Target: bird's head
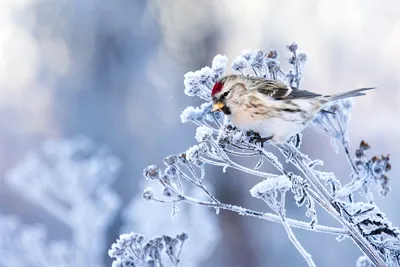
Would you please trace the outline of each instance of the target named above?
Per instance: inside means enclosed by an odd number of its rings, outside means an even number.
[[[213,103],[212,112],[218,111],[222,111],[224,113],[228,115],[231,114],[231,110],[229,106],[230,103],[229,103],[233,95],[234,88],[233,83],[235,77],[232,75],[228,76],[226,76],[215,83],[212,90],[211,95]]]

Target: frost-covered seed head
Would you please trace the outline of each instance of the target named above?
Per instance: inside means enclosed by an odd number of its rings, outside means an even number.
[[[233,61],[231,66],[232,70],[236,71],[241,72],[245,69],[246,69],[248,65],[248,61],[242,56],[239,56]]]
[[[298,46],[295,42],[291,43],[293,44],[287,45],[287,49],[291,52],[293,52],[293,53],[297,51],[298,47]]]
[[[285,191],[290,190],[290,189],[292,185],[291,181],[285,176],[280,176],[277,178],[273,177],[265,179],[265,180],[255,185],[250,191],[251,195],[256,198],[262,198],[267,195],[268,195],[275,191]]]
[[[199,151],[200,147],[197,145],[195,145],[191,147],[186,151],[186,159],[190,161],[196,161],[198,159],[199,155]]]
[[[166,157],[165,157],[163,161],[165,165],[169,166],[170,165],[175,165],[177,162],[178,161],[178,157],[175,155],[170,155]]]
[[[212,84],[213,84],[213,79],[214,73],[212,69],[208,67],[204,67],[198,72],[199,82],[202,84],[208,87]]]
[[[207,103],[203,103],[200,107],[194,107],[190,106],[185,109],[180,115],[182,123],[185,123],[191,121],[202,121],[204,120],[213,121],[213,117],[211,115],[212,102],[205,102]],[[222,116],[219,113],[215,113],[214,116],[218,117]]]
[[[270,50],[267,55],[266,57],[270,59],[278,59],[278,55],[279,56],[277,51],[275,50]]]
[[[143,196],[143,199],[147,200],[151,200],[154,196],[153,192],[151,188],[146,188],[143,193],[142,198]]]
[[[288,60],[289,64],[293,64],[292,65],[296,64],[296,57],[294,56],[290,57]]]
[[[178,235],[177,234],[177,239],[181,241],[182,242],[183,242],[189,238],[188,234],[187,234],[183,232],[184,233],[182,233]]]
[[[204,115],[201,111],[200,109],[192,107],[193,106],[189,106],[181,113],[180,118],[181,116],[181,122],[184,123],[191,121],[198,121],[202,120]]]
[[[177,170],[175,166],[173,165],[168,166],[164,171],[164,174],[169,177],[174,178],[172,177],[176,177],[177,173]]]
[[[299,52],[297,56],[300,63],[305,63],[307,61],[308,57],[306,53],[301,52],[300,54]]]
[[[202,142],[207,140],[211,138],[213,133],[213,130],[210,128],[206,126],[201,126],[197,128],[195,137],[198,142]]]
[[[357,149],[356,148],[355,153],[356,158],[360,159],[361,158],[365,155],[363,150],[361,149]]]
[[[109,256],[114,258],[119,259],[123,262],[125,255],[130,255],[130,248],[135,246],[133,244],[137,243],[138,236],[139,235],[133,232],[132,232],[128,234],[121,234],[119,238],[116,242],[112,244],[111,248],[108,252]],[[135,255],[132,256],[136,257]]]
[[[215,77],[214,81],[215,83],[218,79],[223,77],[225,73],[227,67],[228,59],[227,57],[219,54],[215,56],[212,62],[212,69],[217,75],[217,77]]]
[[[159,178],[160,172],[160,168],[158,166],[154,165],[150,165],[144,169],[143,174],[146,178],[150,180],[154,180],[158,178]]]
[[[181,164],[187,164],[188,162],[186,157],[186,153],[182,153],[180,154],[179,154],[178,158],[178,162]]]
[[[252,55],[250,59],[250,65],[256,68],[261,68],[262,66],[265,55],[263,51],[259,50],[256,50]]]
[[[206,145],[208,144],[204,142],[199,144],[198,143],[199,149],[199,151],[202,153],[206,153],[209,149],[208,145]]]
[[[251,59],[253,53],[252,50],[248,49],[249,50],[243,50],[241,56],[244,58],[248,61]]]
[[[370,146],[366,141],[362,140],[359,146],[359,148],[363,150],[367,150],[370,149]]]
[[[199,80],[197,76],[194,72],[189,72],[184,75],[184,81],[185,89],[184,91],[186,95],[190,96],[194,96],[196,95],[202,90],[199,84]]]
[[[162,194],[166,197],[172,197],[173,195],[173,191],[172,193],[171,189],[164,187],[162,191]]]
[[[278,70],[279,68],[279,62],[277,60],[273,59],[266,59],[266,63],[268,68],[269,68],[270,71],[274,71],[274,72]]]

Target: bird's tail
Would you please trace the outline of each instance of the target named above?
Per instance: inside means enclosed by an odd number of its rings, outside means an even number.
[[[370,87],[368,88],[363,88],[357,89],[343,93],[336,94],[328,96],[327,97],[329,100],[330,101],[340,100],[341,99],[353,97],[362,96],[366,94],[365,91],[376,89],[376,87]]]

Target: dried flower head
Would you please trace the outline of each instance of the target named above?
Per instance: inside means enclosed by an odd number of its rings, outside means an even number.
[[[154,165],[150,165],[144,169],[143,174],[147,179],[152,180],[159,178],[160,174],[160,168],[158,166]]]

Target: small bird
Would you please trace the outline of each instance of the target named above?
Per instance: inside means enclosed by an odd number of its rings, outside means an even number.
[[[291,87],[280,81],[274,80],[269,80],[259,77],[249,77],[242,75],[227,75],[214,84],[211,94],[213,103],[212,112],[221,111],[229,118],[234,126],[243,131],[257,133],[259,137],[257,141],[262,144],[267,141],[276,144],[283,144],[291,137],[301,132],[308,124],[324,107],[329,102],[341,99],[365,95],[364,91],[370,90],[376,88],[363,88],[332,95],[323,95],[316,93]]]

